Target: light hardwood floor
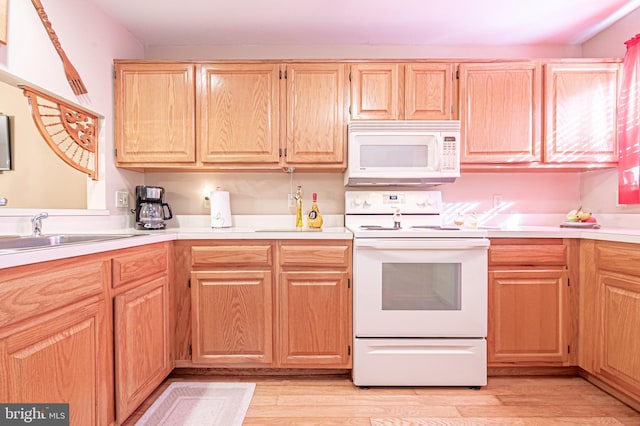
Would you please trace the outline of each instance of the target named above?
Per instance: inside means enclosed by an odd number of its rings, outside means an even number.
[[[408,426],[413,425],[523,425],[640,425],[640,413],[619,401],[580,377],[489,377],[488,385],[479,390],[457,387],[357,388],[347,376],[282,377],[264,376],[257,377],[198,376],[173,374],[127,421],[125,425],[133,425],[171,381],[235,381],[256,382],[256,388],[243,425],[342,425]]]

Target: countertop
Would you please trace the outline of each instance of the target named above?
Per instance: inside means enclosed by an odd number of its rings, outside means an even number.
[[[110,230],[101,234],[140,234],[132,237],[102,241],[78,243],[54,247],[42,247],[12,252],[0,252],[0,268],[4,268],[102,252],[121,249],[160,242],[178,240],[197,240],[242,239],[261,240],[312,239],[316,240],[323,239],[351,240],[353,236],[349,230],[340,226],[334,227],[323,227],[320,231],[304,229],[299,230],[294,227],[244,227],[222,228],[215,229],[203,227],[170,228],[161,230]]]
[[[141,235],[127,238],[55,247],[41,248],[0,254],[0,268],[4,268],[114,250],[160,242],[178,240],[204,240],[237,239],[267,240],[306,239],[335,239],[350,240],[354,237],[349,230],[341,226],[324,227],[321,231],[297,230],[292,227],[256,227],[246,226],[214,229],[205,227],[189,227],[184,227],[153,231],[141,231],[128,229],[112,230],[104,233],[133,233]],[[554,226],[520,226],[511,228],[486,227],[486,236],[490,238],[575,238],[623,242],[640,244],[640,229],[623,228],[577,229]]]
[[[640,229],[632,228],[612,228],[603,227],[599,229],[579,228],[564,228],[557,226],[520,226],[512,228],[488,228],[487,233],[489,238],[575,238],[635,243],[640,244]]]

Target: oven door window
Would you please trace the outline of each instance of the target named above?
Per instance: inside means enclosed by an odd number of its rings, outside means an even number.
[[[461,263],[382,263],[381,299],[383,311],[403,311],[407,310],[424,311],[461,311]]]

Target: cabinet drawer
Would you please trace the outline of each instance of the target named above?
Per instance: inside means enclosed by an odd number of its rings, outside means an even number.
[[[541,244],[537,245],[529,244],[524,245],[499,245],[491,246],[489,250],[489,265],[535,265],[558,266],[563,266],[567,264],[566,246],[562,244]]]
[[[635,276],[640,276],[640,251],[637,244],[627,245],[623,243],[607,243],[597,242],[595,251],[596,268],[600,270],[605,270],[617,272]]]
[[[15,323],[35,315],[39,315],[83,300],[93,296],[101,296],[108,278],[108,261],[101,259],[86,261],[76,257],[59,261],[49,262],[12,268],[3,271],[0,281],[0,327]]]
[[[113,280],[112,281],[113,288],[117,287],[154,274],[166,271],[168,267],[168,249],[166,244],[160,244],[127,249],[124,253],[113,258],[112,265]]]
[[[285,244],[280,247],[280,265],[285,267],[288,266],[311,266],[318,265],[340,267],[348,267],[350,258],[350,247],[346,245],[313,245],[309,244],[301,245],[293,245]]]
[[[217,266],[222,267],[232,265],[272,266],[272,245],[223,245],[221,246],[194,246],[191,250],[192,266]]]

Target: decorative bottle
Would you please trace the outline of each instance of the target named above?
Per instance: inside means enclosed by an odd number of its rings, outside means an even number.
[[[478,218],[476,213],[474,212],[473,212],[469,215],[468,226],[472,228],[477,228],[478,226]]]
[[[309,228],[313,228],[320,229],[323,223],[323,219],[318,208],[317,203],[317,193],[313,193],[312,198],[312,205],[311,209],[308,214],[307,219],[307,224]]]
[[[302,195],[302,190],[301,186],[298,186],[297,189],[295,199],[296,197],[296,228],[302,228],[303,226],[303,218]]]

